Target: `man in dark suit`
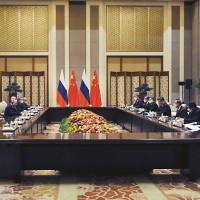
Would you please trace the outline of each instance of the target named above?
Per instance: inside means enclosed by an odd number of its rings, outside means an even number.
[[[159,111],[157,103],[155,102],[155,98],[154,97],[150,97],[149,99],[150,107],[149,111],[158,112]]]
[[[187,104],[187,109],[188,107],[189,114],[188,116],[184,118],[184,122],[186,123],[199,122],[200,122],[200,109],[197,107],[195,102],[191,102]]]
[[[150,109],[149,96],[145,96],[144,99],[143,107],[148,113]]]
[[[10,101],[11,102],[15,100],[17,100],[16,96],[11,96]]]
[[[27,98],[25,97],[23,97],[23,101],[22,105],[24,110],[28,110],[30,107],[27,103]]]
[[[174,104],[177,109],[175,117],[186,118],[188,116],[188,112],[187,109],[182,106],[182,102],[178,99],[177,98],[174,102]]]
[[[141,98],[140,100],[140,96],[137,94],[135,98],[135,103],[132,105],[136,108],[143,108],[143,104],[144,102]]]
[[[18,112],[16,105],[17,107],[17,100],[12,100],[14,101],[10,102],[6,108],[4,113],[4,117],[5,119],[10,118],[15,118],[16,116],[20,116],[21,114],[19,110]]]
[[[158,113],[157,111],[158,115],[162,115],[163,114],[165,116],[171,117],[171,110],[170,106],[166,103],[164,97],[161,96],[157,99],[158,103],[159,110]]]
[[[23,98],[21,97],[17,99],[17,106],[16,107],[19,112],[21,112],[25,110],[23,106]]]

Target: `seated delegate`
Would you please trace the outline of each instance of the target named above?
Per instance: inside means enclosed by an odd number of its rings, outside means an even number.
[[[10,105],[9,103],[5,110],[4,115],[5,120],[7,118],[14,118],[21,115],[21,112],[17,110],[17,100],[12,100],[14,101],[10,102]]]
[[[141,98],[140,100],[140,96],[137,94],[135,97],[135,103],[132,105],[136,108],[143,108],[143,104],[144,102]]]
[[[150,109],[149,96],[145,96],[144,99],[143,107],[148,113]]]
[[[158,112],[159,111],[157,103],[155,102],[155,98],[153,97],[149,97],[149,105],[150,103],[149,111],[156,112]]]
[[[23,100],[22,105],[24,110],[28,110],[30,107],[27,103],[27,98],[25,97],[23,97]]]
[[[189,102],[187,105],[188,110],[189,114],[188,116],[184,118],[184,122],[186,123],[199,122],[200,122],[200,108],[197,107],[195,102]]]
[[[171,117],[171,108],[170,107],[166,102],[164,98],[164,97],[161,96],[157,99],[158,103],[159,111],[157,113],[158,115],[162,115],[166,116]]]
[[[174,102],[174,104],[177,110],[176,113],[175,117],[186,118],[188,117],[188,113],[187,109],[182,106],[182,102],[178,99],[177,98]]]
[[[21,97],[17,99],[17,106],[16,107],[19,112],[21,112],[25,110],[23,106],[23,98]]]
[[[11,103],[13,100],[17,100],[16,96],[11,96],[10,101]]]

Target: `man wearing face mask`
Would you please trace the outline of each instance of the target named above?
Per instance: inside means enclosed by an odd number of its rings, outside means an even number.
[[[149,96],[145,96],[144,99],[143,107],[148,113],[150,109]]]
[[[154,97],[150,97],[149,99],[150,107],[149,111],[156,112],[159,110],[158,107],[158,106],[155,101],[155,98]]]
[[[183,107],[181,101],[178,99],[177,98],[174,102],[175,107],[177,108],[176,115],[175,117],[186,118],[188,117],[187,109]]]
[[[170,106],[166,103],[164,97],[161,96],[157,99],[159,107],[159,111],[158,114],[162,115],[163,114],[165,116],[171,117],[171,110]]]
[[[191,102],[187,104],[187,106],[189,114],[188,116],[184,118],[184,122],[186,123],[199,122],[200,122],[200,109],[197,107],[195,102]]]
[[[144,102],[141,98],[140,100],[140,96],[137,94],[135,98],[135,103],[132,105],[136,108],[143,108],[143,104]]]

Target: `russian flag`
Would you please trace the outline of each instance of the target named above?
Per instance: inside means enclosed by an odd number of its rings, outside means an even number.
[[[61,70],[60,78],[59,80],[57,92],[57,103],[58,103],[60,107],[66,107],[68,103],[67,89],[66,89],[65,85],[65,81],[64,77],[63,70]]]
[[[87,86],[86,76],[85,69],[84,70],[82,75],[82,79],[80,87],[79,98],[79,102],[80,106],[86,107],[89,106],[90,102],[89,94],[89,90]]]

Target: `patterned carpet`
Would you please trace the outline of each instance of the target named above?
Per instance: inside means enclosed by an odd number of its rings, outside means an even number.
[[[62,174],[57,171],[52,171],[48,170],[44,171],[25,171],[25,175],[20,185],[10,180],[0,180],[0,200],[76,200],[129,200],[163,200],[167,199],[172,200],[200,200],[200,180],[191,183],[185,176],[180,175],[179,170],[169,170],[154,170],[152,174],[132,175],[97,175],[93,174],[87,175]]]

